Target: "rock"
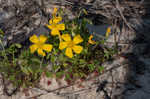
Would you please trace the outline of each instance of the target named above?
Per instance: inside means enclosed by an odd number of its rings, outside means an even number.
[[[95,36],[95,39],[98,39],[104,36],[105,36],[108,26],[109,27],[111,26],[106,24],[107,25],[95,25],[87,24],[86,27],[88,28],[89,32]]]
[[[44,95],[37,98],[38,99],[49,99],[47,98],[56,99],[66,99],[66,98],[55,95],[55,94],[50,93],[45,95]]]
[[[1,74],[0,77],[0,95],[4,94],[3,93],[3,86],[4,88],[3,83],[3,79]]]
[[[5,79],[3,85],[4,83],[4,92],[6,95],[11,96],[16,93],[17,89],[17,87],[14,87],[12,83],[10,81],[6,80]]]
[[[12,0],[2,0],[1,5],[0,16],[0,20],[4,20],[2,21],[0,21],[0,28],[4,31],[5,35],[4,38],[3,42],[4,41],[9,45],[13,43],[21,43],[26,41],[30,35],[30,33],[34,30],[38,28],[42,25],[45,25],[47,23],[48,19],[42,15],[41,9],[39,9],[39,5],[38,5],[33,1],[35,0],[30,1],[16,0],[12,2],[10,1]],[[31,9],[28,9],[29,8]]]
[[[59,81],[53,78],[49,78],[43,77],[40,82],[38,88],[30,88],[26,90],[18,92],[12,95],[12,97],[8,97],[3,91],[4,86],[7,91],[10,95],[14,90],[13,86],[7,82],[3,85],[0,81],[0,99],[26,99],[32,97],[39,99],[46,99],[50,97],[52,99],[148,99],[150,95],[149,93],[150,87],[149,83],[150,81],[149,77],[150,75],[149,60],[150,62],[149,47],[149,37],[150,39],[149,30],[149,26],[144,32],[142,31],[137,34],[132,34],[128,37],[129,36],[125,34],[132,31],[126,30],[127,29],[122,30],[122,36],[118,33],[121,33],[119,29],[117,29],[118,34],[116,38],[125,43],[131,44],[124,51],[111,61],[105,62],[103,65],[106,69],[102,74],[97,77],[93,77],[94,74],[91,74],[92,79],[82,83],[72,86],[63,88],[59,90],[51,92],[49,91],[62,87],[66,86],[68,84],[63,80]],[[66,2],[63,0],[59,0],[54,1],[46,0],[6,0],[0,0],[0,27],[5,33],[3,40],[2,38],[4,44],[7,45],[17,42],[18,43],[24,43],[31,35],[35,34],[39,35],[42,34],[47,35],[50,31],[44,26],[48,21],[50,17],[50,13],[51,13],[54,6],[59,7],[54,3],[61,4],[62,2],[61,8],[65,8],[62,5]],[[107,25],[99,25],[97,26],[89,26],[90,33],[94,32],[104,36],[106,31]],[[146,42],[141,43],[141,40],[137,39],[140,43],[134,42],[134,44],[126,42],[129,40],[130,42],[140,34],[143,34]],[[114,43],[114,36],[115,35],[111,34],[107,41]],[[98,7],[103,5],[102,2],[97,0],[94,4]],[[73,18],[72,11],[71,15],[69,12],[65,12],[70,14],[70,19]],[[110,3],[108,0],[103,3],[105,4]],[[150,23],[148,22],[144,22],[144,26]],[[136,24],[131,26],[136,27]],[[130,20],[133,22],[136,20]],[[111,10],[116,10],[115,8]],[[6,88],[4,85],[7,85]],[[143,52],[145,55],[143,56]],[[74,1],[80,1],[76,0]],[[92,2],[91,1],[86,2]],[[115,14],[118,15],[120,14]]]

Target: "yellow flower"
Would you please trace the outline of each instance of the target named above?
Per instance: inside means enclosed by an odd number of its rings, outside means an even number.
[[[111,32],[111,28],[109,27],[108,26],[105,36],[108,37],[109,36]]]
[[[35,35],[34,35],[30,37],[30,41],[33,43],[35,43],[31,45],[30,48],[30,52],[33,53],[37,50],[38,54],[44,56],[46,55],[44,51],[42,50],[45,50],[47,52],[51,52],[53,46],[50,44],[45,44],[45,43],[47,39],[47,37],[43,35],[41,35],[38,37]]]
[[[59,49],[62,50],[66,48],[65,54],[67,55],[65,56],[69,56],[67,57],[72,58],[73,57],[73,53],[72,50],[77,54],[81,53],[81,52],[83,49],[83,47],[79,45],[76,44],[78,44],[82,42],[83,42],[83,40],[80,35],[76,35],[73,39],[74,40],[72,40],[70,35],[68,34],[64,34],[60,37],[65,41],[61,41],[59,45]]]
[[[90,35],[88,42],[88,43],[92,44],[96,44],[96,42],[92,40],[93,36],[94,35]]]
[[[55,36],[58,35],[60,36],[60,30],[65,30],[65,24],[58,24],[62,21],[62,17],[58,16],[59,17],[56,16],[57,10],[57,8],[54,8],[52,15],[53,17],[50,21],[49,19],[49,24],[51,25],[46,24],[46,25],[50,30],[51,28],[51,35]]]
[[[56,15],[58,9],[55,7],[52,14],[53,18],[57,16]]]
[[[50,29],[51,29],[51,35],[56,36],[56,35],[60,35],[60,31],[59,33],[60,30],[65,30],[65,24],[59,24],[60,21],[62,21],[62,17],[55,17],[49,21],[49,23],[50,25],[47,24],[46,26]]]

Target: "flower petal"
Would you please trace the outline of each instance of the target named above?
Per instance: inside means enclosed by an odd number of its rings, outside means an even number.
[[[49,24],[53,24],[53,19],[50,19],[49,22]]]
[[[58,29],[52,29],[51,32],[52,37],[53,36],[60,35],[60,33]]]
[[[51,26],[53,25],[50,25],[46,24],[46,26],[50,29],[54,28]]]
[[[83,42],[83,40],[81,36],[80,35],[76,35],[73,40],[73,41],[75,44],[79,44],[79,43]]]
[[[52,14],[54,18],[55,16],[56,18],[56,14],[58,9],[55,7]]]
[[[96,44],[96,42],[92,40],[93,36],[94,35],[90,35],[88,42],[88,43],[92,44]]]
[[[38,37],[34,34],[34,35],[29,38],[29,40],[33,43],[38,43],[39,41]]]
[[[58,24],[57,27],[58,30],[65,30],[65,24]]]
[[[37,51],[39,55],[44,56],[46,55],[41,48],[40,49],[39,47]]]
[[[63,40],[67,41],[71,41],[71,36],[68,34],[64,34],[61,36]]]
[[[56,17],[53,19],[53,23],[57,24],[58,23],[61,21],[62,21],[62,17]]]
[[[83,47],[78,45],[74,45],[76,46],[73,46],[73,51],[78,54],[82,52],[81,51],[83,50]]]
[[[47,39],[47,37],[43,35],[40,35],[39,40],[40,43],[45,43]]]
[[[55,17],[49,21],[49,24],[58,24],[61,20],[62,22],[62,17]]]
[[[70,48],[66,48],[66,49],[65,53],[67,57],[68,56],[70,58],[74,57],[73,56],[72,49]]]
[[[56,13],[58,9],[55,7],[53,11],[53,13]]]
[[[64,41],[60,42],[59,47],[60,50],[62,50],[67,47],[68,42],[67,44],[67,42],[62,42]]]
[[[48,52],[51,52],[53,46],[50,44],[44,44],[42,47],[42,49]]]
[[[109,27],[108,27],[106,32],[105,35],[107,38],[109,36],[111,32],[111,28]]]
[[[30,52],[33,53],[37,50],[38,46],[35,44],[34,44],[30,46]]]

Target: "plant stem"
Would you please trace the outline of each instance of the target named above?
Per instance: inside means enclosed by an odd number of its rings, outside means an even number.
[[[15,65],[15,59],[14,50],[13,53],[13,65]]]
[[[40,70],[41,68],[43,63],[44,57],[42,57],[42,60],[40,64]]]
[[[4,59],[8,60],[8,57],[7,57],[5,49],[3,44],[1,40],[0,39],[0,43],[2,47],[2,49],[4,53]]]

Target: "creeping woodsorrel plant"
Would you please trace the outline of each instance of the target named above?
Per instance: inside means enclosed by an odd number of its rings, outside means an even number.
[[[0,50],[0,71],[6,79],[10,80],[15,86],[20,87],[20,86],[24,87],[35,86],[43,76],[42,77],[43,74],[47,76],[48,77],[53,77],[57,79],[60,79],[65,78],[65,79],[68,83],[69,84],[73,83],[79,79],[86,79],[90,74],[94,73],[99,74],[106,69],[101,64],[111,58],[115,51],[113,48],[107,48],[104,44],[107,37],[98,41],[93,40],[94,36],[90,34],[87,28],[86,29],[86,24],[90,24],[93,23],[89,20],[85,18],[80,19],[82,18],[76,17],[75,19],[71,20],[69,20],[66,16],[65,19],[61,9],[54,8],[54,12],[52,14],[52,18],[50,19],[48,24],[46,24],[46,27],[50,30],[50,34],[46,35],[44,35],[44,33],[39,36],[35,34],[30,37],[29,40],[31,43],[29,47],[28,48],[20,44],[13,44],[7,48],[3,48],[3,50]],[[109,28],[106,36],[108,36],[110,32]],[[51,81],[49,81],[47,85],[51,85]],[[51,67],[49,67],[49,64],[51,64]],[[62,19],[64,18],[65,20]]]

